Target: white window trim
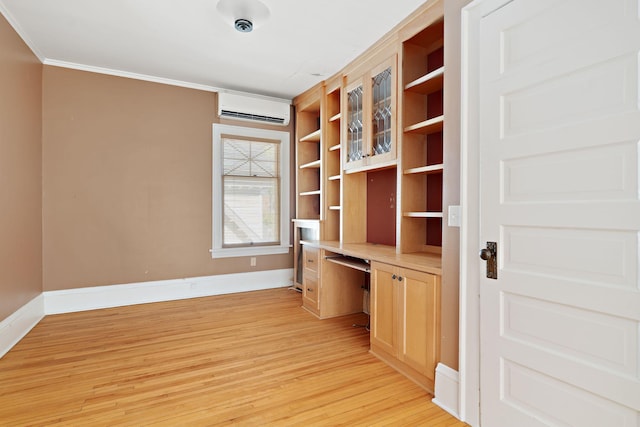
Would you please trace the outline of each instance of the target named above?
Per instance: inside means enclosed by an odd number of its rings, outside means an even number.
[[[212,163],[212,245],[211,254],[212,258],[219,258],[283,254],[288,253],[291,247],[290,242],[290,209],[289,205],[290,197],[290,133],[286,132],[220,124],[213,124]],[[280,141],[280,177],[281,183],[280,206],[280,244],[263,246],[222,248],[223,231],[222,214],[222,182],[223,160],[221,153],[222,135],[232,135],[251,138],[268,139]]]

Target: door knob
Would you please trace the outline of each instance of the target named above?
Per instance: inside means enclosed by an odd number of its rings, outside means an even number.
[[[486,248],[480,249],[479,255],[481,259],[486,261],[486,277],[492,279],[497,279],[497,242],[486,242]]]
[[[479,255],[481,259],[486,261],[490,259],[493,255],[491,250],[486,248],[482,248],[484,249],[481,249]]]

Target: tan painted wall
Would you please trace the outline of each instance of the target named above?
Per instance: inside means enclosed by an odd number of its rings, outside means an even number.
[[[55,290],[85,287],[292,267],[292,254],[258,257],[257,267],[250,267],[248,258],[211,259],[211,150],[212,124],[216,119],[214,93],[74,70],[45,66],[43,102],[43,230],[44,290]]]
[[[42,66],[40,62],[4,18],[0,14],[0,322],[42,292],[42,244],[41,160],[42,156],[41,139],[41,118]]]

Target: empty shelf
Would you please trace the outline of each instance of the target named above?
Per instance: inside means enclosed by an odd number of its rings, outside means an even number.
[[[429,134],[434,133],[441,131],[443,127],[444,117],[445,116],[441,115],[415,124],[404,128],[404,132],[409,133]]]
[[[320,140],[321,130],[319,129],[305,136],[300,139],[301,142],[320,142]]]

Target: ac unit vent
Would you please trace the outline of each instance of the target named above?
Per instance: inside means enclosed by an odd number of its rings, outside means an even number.
[[[224,92],[218,93],[218,105],[217,112],[219,117],[224,118],[249,121],[282,125],[288,125],[290,120],[290,103],[286,101],[271,99],[255,96],[242,95],[234,93]]]
[[[285,119],[282,117],[276,117],[260,115],[235,111],[225,110],[224,109],[220,111],[220,117],[225,117],[235,119],[258,121],[272,123],[281,125],[285,124]]]

